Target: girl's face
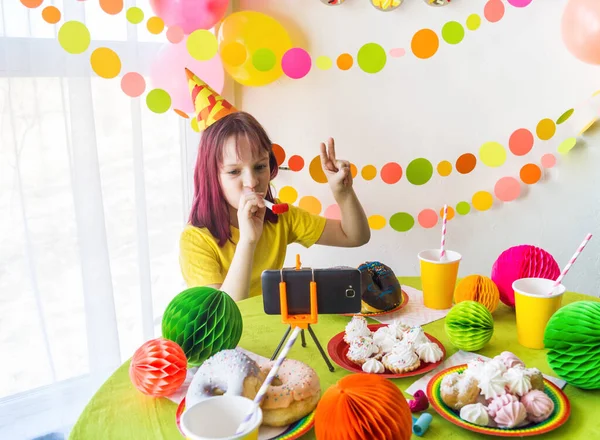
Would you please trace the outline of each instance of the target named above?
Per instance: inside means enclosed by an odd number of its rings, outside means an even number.
[[[237,209],[239,205],[241,197],[245,194],[251,192],[257,193],[264,197],[268,191],[270,180],[269,155],[267,151],[253,148],[245,137],[241,136],[237,138],[231,136],[224,145],[223,154],[223,159],[220,172],[220,178],[221,188],[228,203],[232,208]]]

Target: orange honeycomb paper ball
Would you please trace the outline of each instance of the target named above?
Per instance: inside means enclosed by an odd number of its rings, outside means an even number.
[[[496,284],[490,278],[479,275],[470,275],[460,281],[455,290],[454,299],[455,303],[457,303],[468,300],[475,301],[483,305],[492,313],[495,311],[499,303],[499,290]]]
[[[315,415],[315,430],[316,438],[323,440],[366,439],[373,440],[407,440],[411,438],[412,432],[412,418],[410,409],[401,391],[391,382],[379,376],[368,374],[351,374],[341,379],[324,393],[318,404]]]
[[[185,354],[180,346],[174,342],[163,338],[158,338],[146,342],[135,352],[132,358],[129,371],[131,381],[138,390],[145,394],[156,397],[168,396],[172,394],[182,385],[185,380],[187,372],[187,359]]]

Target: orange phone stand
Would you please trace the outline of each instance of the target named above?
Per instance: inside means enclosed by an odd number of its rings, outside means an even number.
[[[314,269],[312,269],[312,279],[310,283],[310,314],[306,314],[290,315],[288,311],[287,289],[283,274],[283,269],[281,269],[281,280],[279,285],[280,297],[280,306],[282,323],[290,325],[289,326],[271,359],[273,361],[276,357],[292,329],[298,327],[302,329],[301,336],[302,342],[302,346],[306,347],[304,329],[308,331],[315,343],[326,363],[330,371],[333,372],[334,368],[324,351],[315,334],[311,327],[311,324],[318,324],[318,318],[317,291],[317,285],[314,276]],[[296,270],[300,270],[301,264],[299,254],[296,257]]]

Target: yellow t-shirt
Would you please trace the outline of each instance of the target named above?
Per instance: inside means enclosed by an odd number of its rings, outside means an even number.
[[[278,223],[265,222],[262,234],[257,244],[254,256],[254,261],[251,273],[249,297],[262,295],[261,275],[264,270],[282,269],[288,244],[293,243],[298,243],[308,248],[317,242],[323,231],[327,220],[323,217],[315,215],[289,204],[289,212],[279,216]],[[230,267],[239,237],[239,229],[231,226],[232,242],[228,240],[223,247],[219,247],[218,242],[207,228],[198,228],[187,224],[180,238],[180,264],[185,281],[189,287],[223,283]]]

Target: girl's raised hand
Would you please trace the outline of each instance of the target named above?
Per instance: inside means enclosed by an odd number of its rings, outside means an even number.
[[[343,160],[338,160],[336,156],[334,139],[329,137],[327,146],[323,143],[320,144],[320,155],[322,168],[326,176],[330,186],[334,194],[340,194],[352,187],[353,180],[352,178],[349,161]]]

